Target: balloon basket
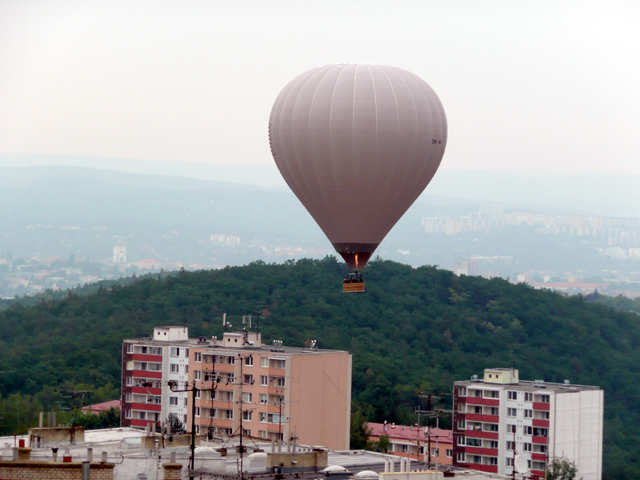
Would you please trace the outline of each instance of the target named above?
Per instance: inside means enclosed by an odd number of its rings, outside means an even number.
[[[346,293],[350,293],[365,292],[365,283],[363,282],[352,282],[346,283],[347,282],[343,283],[343,292]]]
[[[353,272],[348,274],[345,278],[343,282],[343,293],[350,293],[365,292],[365,284],[362,278],[362,275],[357,272]]]

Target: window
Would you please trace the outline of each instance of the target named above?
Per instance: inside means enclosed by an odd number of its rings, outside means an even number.
[[[267,386],[268,384],[268,377],[264,375],[262,375],[261,378],[261,385],[263,386]]]
[[[184,373],[187,374],[188,374],[189,370],[189,366],[188,365],[184,365]]]
[[[215,418],[216,416],[216,410],[215,408],[211,408],[210,410],[209,408],[209,414],[210,418]]]
[[[499,428],[497,424],[483,424],[483,431],[494,432],[498,432]]]
[[[498,448],[498,441],[494,440],[490,440],[492,441],[489,441],[489,448],[496,449]]]
[[[482,446],[482,442],[481,439],[473,438],[467,438],[466,441],[466,445],[469,446],[481,447]]]
[[[269,366],[269,361],[268,357],[261,357],[261,367],[264,368],[268,368]]]
[[[202,374],[200,370],[195,370],[194,373],[194,379],[196,380],[200,380],[202,376]]]
[[[194,355],[194,360],[197,362],[202,362],[202,353],[200,352],[195,352]]]
[[[509,451],[513,451],[514,449],[515,443],[512,441],[506,441],[506,450]]]
[[[243,392],[242,395],[242,401],[245,403],[252,403],[252,393],[250,392]]]
[[[504,464],[508,467],[512,467],[514,463],[514,459],[509,457],[508,456],[505,460],[506,463]]]
[[[134,383],[133,378],[134,377],[126,377],[126,385],[129,386],[133,386]]]
[[[463,446],[466,445],[466,441],[464,436],[458,436],[457,439],[457,443],[459,446]]]
[[[178,397],[172,396],[173,397],[169,397],[169,404],[172,405],[178,405]]]
[[[260,404],[265,405],[267,404],[268,400],[268,395],[266,394],[260,394]]]
[[[517,400],[517,392],[515,391],[508,391],[508,399],[511,400]]]
[[[451,449],[446,449],[446,457],[447,457],[451,458],[453,455],[453,450]]]
[[[177,364],[170,364],[170,372],[173,373],[179,373],[179,365]]]
[[[465,463],[466,459],[465,458],[465,453],[463,452],[457,452],[456,457],[456,461],[461,463]]]
[[[466,396],[466,387],[457,387],[457,394],[460,396]]]
[[[242,417],[244,421],[251,421],[252,419],[252,414],[253,412],[249,410],[245,410],[243,411],[243,415]]]
[[[532,444],[530,443],[523,443],[523,451],[531,452],[532,448]]]
[[[532,433],[532,426],[523,425],[523,434],[526,435],[531,435]]]
[[[529,402],[533,401],[533,394],[529,392],[525,392],[524,397],[525,401]]]
[[[250,355],[244,358],[244,365],[247,366],[253,366],[254,364],[253,357],[254,356]]]
[[[162,347],[149,347],[149,353],[153,355],[162,355]]]
[[[516,425],[512,424],[508,424],[507,427],[507,432],[510,433],[515,433],[516,431]]]
[[[533,415],[533,411],[530,409],[524,409],[524,417],[527,418],[531,418]]]
[[[195,409],[195,416],[199,417],[200,415],[200,407],[196,406]]]
[[[507,411],[507,415],[511,417],[515,417],[517,414],[517,409],[515,408],[508,408]]]
[[[170,356],[173,357],[179,357],[180,355],[180,348],[178,347],[171,347],[170,352]]]
[[[258,432],[258,436],[262,439],[268,439],[268,435],[267,431],[263,430],[261,430]]]
[[[432,447],[431,451],[431,455],[437,457],[440,455],[439,450],[439,448]]]
[[[536,436],[543,437],[547,437],[548,435],[548,429],[544,428],[533,428],[533,435]],[[529,427],[530,430],[533,427]]]
[[[233,410],[229,409],[226,409],[225,412],[225,418],[228,419],[232,419],[233,417]]]
[[[487,464],[492,465],[497,465],[497,457],[488,457],[487,462]]]
[[[185,397],[183,399],[183,406],[186,407],[188,406],[188,399],[189,398]]]
[[[267,421],[267,416],[266,412],[260,412],[260,422],[266,423]]]
[[[249,374],[245,374],[243,378],[243,383],[247,385],[253,385],[254,383],[254,379],[253,375]]]
[[[465,419],[459,419],[458,422],[458,429],[464,430],[465,428]]]
[[[134,351],[133,346],[133,344],[127,343],[126,346],[126,352],[128,353],[132,353]]]

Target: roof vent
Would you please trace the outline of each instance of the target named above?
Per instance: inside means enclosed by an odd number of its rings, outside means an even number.
[[[478,380],[478,376],[477,374],[473,374],[471,377],[471,380]]]
[[[565,385],[569,385],[571,384],[570,379],[564,379],[564,383]]]

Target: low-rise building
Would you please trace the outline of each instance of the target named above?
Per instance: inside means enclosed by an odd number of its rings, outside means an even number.
[[[438,465],[452,465],[453,453],[453,431],[437,428],[427,428],[423,426],[410,426],[385,423],[378,423],[368,422],[369,440],[377,443],[382,436],[387,436],[389,440],[389,448],[388,453]],[[429,456],[429,446],[432,452]]]

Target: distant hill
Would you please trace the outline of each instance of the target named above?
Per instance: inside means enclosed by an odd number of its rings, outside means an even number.
[[[366,270],[367,294],[346,296],[340,290],[344,266],[331,257],[320,260],[303,260],[276,265],[261,262],[215,271],[183,272],[163,278],[144,278],[129,285],[100,288],[88,296],[69,294],[63,300],[45,301],[33,306],[15,305],[0,313],[0,394],[0,413],[3,433],[13,433],[16,408],[20,407],[23,429],[41,407],[54,408],[61,400],[60,389],[79,384],[98,391],[94,398],[116,394],[120,376],[120,350],[122,338],[148,335],[157,324],[184,324],[190,326],[192,336],[219,334],[221,313],[239,314],[262,311],[263,339],[282,338],[288,345],[302,345],[307,338],[318,338],[320,347],[347,349],[353,354],[353,407],[371,421],[411,422],[416,391],[450,391],[453,380],[466,378],[486,367],[511,366],[520,368],[521,377],[601,385],[605,391],[605,479],[640,479],[640,434],[634,426],[640,423],[640,326],[637,315],[613,310],[578,297],[565,297],[496,279],[458,276],[432,267],[413,268],[388,261],[373,261]]]

